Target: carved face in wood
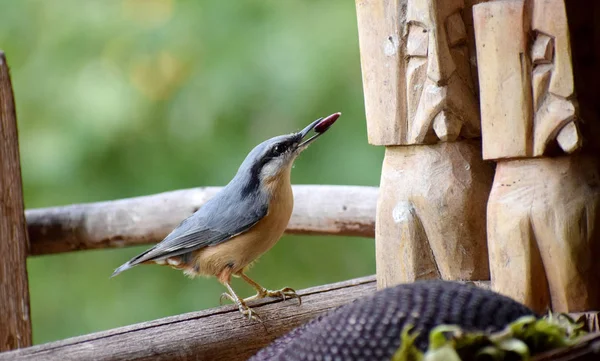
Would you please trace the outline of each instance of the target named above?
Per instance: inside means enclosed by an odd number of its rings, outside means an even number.
[[[566,10],[564,0],[533,0],[529,1],[493,1],[476,5],[473,9],[478,62],[483,130],[483,155],[485,159],[490,159],[545,156],[561,150],[570,153],[581,147],[582,142],[576,121],[577,106],[575,101],[573,72]]]
[[[573,102],[574,94],[574,83],[566,12],[563,0],[534,0],[533,4],[531,25],[533,41],[530,52],[533,69],[532,76],[534,120],[534,128],[533,155],[538,156],[544,154],[549,143],[556,139],[557,143],[565,152],[570,153],[580,146],[580,137],[575,121],[576,108]]]
[[[405,32],[407,64],[406,69],[408,136],[408,144],[435,142],[439,139],[445,141],[454,141],[460,136],[467,138],[478,137],[480,133],[480,121],[478,105],[472,77],[467,44],[467,33],[462,14],[464,0],[408,0]]]

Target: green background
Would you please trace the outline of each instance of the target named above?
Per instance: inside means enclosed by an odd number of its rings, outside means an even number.
[[[5,51],[11,70],[17,105],[25,202],[27,208],[43,207],[123,198],[207,185],[225,185],[233,175],[250,148],[269,137],[297,130],[319,117],[341,110],[344,115],[333,128],[297,160],[292,176],[294,184],[378,185],[383,149],[367,145],[354,0],[219,0],[193,1],[157,0],[45,0],[4,1],[0,1],[0,48]],[[109,280],[112,270],[147,247],[135,247],[35,257],[28,259],[34,339],[35,344],[129,324],[217,306],[223,287],[214,279],[187,279],[181,272],[158,266],[141,266]],[[256,264],[249,275],[270,289],[290,286],[297,289],[375,273],[374,244],[369,238],[286,236]],[[236,280],[233,287],[246,297],[252,290]]]

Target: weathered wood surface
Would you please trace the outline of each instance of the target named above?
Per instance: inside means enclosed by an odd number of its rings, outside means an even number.
[[[486,2],[473,7],[481,97],[483,152],[484,158],[499,160],[487,210],[488,224],[487,228],[492,286],[495,291],[508,295],[541,313],[550,307],[556,312],[572,312],[600,308],[600,265],[595,261],[600,255],[600,169],[597,157],[571,153],[579,150],[584,144],[580,127],[584,123],[593,124],[599,119],[597,115],[581,120],[579,116],[579,105],[584,104],[576,99],[574,63],[599,65],[589,51],[572,63],[571,38],[564,0],[512,0]],[[579,34],[598,33],[595,19],[589,19],[587,24],[572,26]],[[596,97],[588,104],[586,109],[596,106]],[[592,134],[588,134],[593,143],[598,143]]]
[[[382,195],[378,201],[376,232],[376,250],[378,286],[383,287],[423,279],[440,278],[450,280],[489,280],[485,211],[493,175],[490,165],[482,161],[480,155],[480,142],[444,142],[434,145],[387,147],[382,169],[381,188]]]
[[[356,7],[359,37],[362,79],[365,101],[365,110],[367,122],[367,133],[369,143],[375,145],[394,145],[401,144],[407,136],[407,128],[405,120],[405,73],[403,63],[406,47],[400,46],[403,36],[403,30],[399,25],[405,23],[406,13],[405,8],[406,0],[395,1],[391,0],[356,0]]]
[[[596,361],[600,359],[600,334],[598,331],[597,333],[586,335],[577,344],[570,347],[555,350],[540,354],[532,358],[532,361]]]
[[[377,211],[376,247],[378,286],[384,287],[420,279],[435,278],[454,280],[476,280],[489,278],[485,230],[485,208],[493,176],[493,168],[481,160],[481,145],[476,139],[480,137],[480,120],[476,78],[474,36],[470,8],[480,0],[356,0],[356,6],[368,135],[370,144],[386,146]]]
[[[600,256],[600,181],[597,161],[591,157],[581,155],[552,158],[539,158],[498,162],[494,183],[488,203],[488,235],[491,275],[494,290],[509,296],[540,312],[551,306],[554,312],[577,312],[600,308],[600,263],[596,261]]]
[[[21,172],[19,156],[18,137],[15,107],[9,71],[4,53],[0,51],[0,351],[4,351],[31,345],[31,327],[29,307],[29,295],[26,262],[28,242],[24,216],[24,208],[22,194]]]
[[[0,354],[0,361],[43,360],[97,360],[195,360],[226,360],[230,361],[245,360],[261,348],[293,328],[326,311],[349,302],[354,299],[371,294],[375,291],[375,276],[370,276],[333,284],[306,289],[298,292],[304,302],[299,307],[296,300],[279,301],[263,300],[254,308],[263,319],[264,325],[243,318],[235,306],[228,306],[166,318],[73,338]]]
[[[30,255],[36,255],[56,253],[87,249],[119,247],[152,243],[160,241],[185,218],[190,215],[219,191],[220,187],[205,187],[167,192],[154,195],[111,201],[49,208],[27,210],[26,215],[30,241]],[[348,186],[297,185],[293,187],[295,202],[294,210],[286,232],[292,234],[319,234],[370,237],[374,237],[376,207],[378,187]]]
[[[473,8],[479,74],[483,140],[483,158],[488,159],[525,156],[531,152],[532,114],[531,106],[530,64],[521,57],[526,57],[527,35],[523,29],[525,10],[522,1],[481,3]]]
[[[483,140],[483,154],[485,159],[494,159],[522,157],[539,157],[560,151],[569,154],[580,149],[583,144],[578,113],[578,103],[575,99],[575,93],[569,30],[564,0],[512,0],[489,2],[475,6],[473,10],[476,38],[481,100]]]
[[[479,0],[356,0],[362,73],[369,142],[375,145],[394,145],[425,144],[481,137],[477,93],[473,75],[476,71],[470,59],[476,53],[472,44],[472,30],[470,14],[470,6]]]

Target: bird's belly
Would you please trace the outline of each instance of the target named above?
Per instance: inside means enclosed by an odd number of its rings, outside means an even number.
[[[195,252],[193,264],[194,272],[187,272],[197,274],[218,276],[225,268],[230,268],[232,275],[240,272],[267,251],[274,246],[283,234],[286,228],[290,218],[293,206],[293,197],[290,189],[290,195],[288,199],[282,200],[270,205],[268,214],[249,230],[231,239],[217,245],[204,248]]]

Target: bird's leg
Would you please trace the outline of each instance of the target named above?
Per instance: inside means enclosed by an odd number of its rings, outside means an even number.
[[[280,290],[271,291],[266,289],[250,278],[242,272],[240,272],[239,275],[242,279],[250,285],[257,291],[256,295],[249,297],[242,301],[246,302],[267,297],[271,297],[280,298],[284,300],[293,298],[297,298],[300,306],[301,302],[301,298],[294,289],[287,287]]]
[[[228,293],[223,293],[220,298],[221,302],[225,297],[233,302],[238,306],[239,310],[242,315],[247,316],[249,320],[256,320],[262,322],[258,313],[251,308],[247,306],[245,300],[241,299],[234,291],[230,284],[228,282],[224,284],[228,291]]]
[[[220,299],[221,303],[224,297],[234,302],[238,306],[239,310],[242,315],[246,316],[251,320],[253,319],[262,322],[259,315],[256,312],[246,305],[245,301],[238,296],[233,289],[230,284],[231,273],[231,269],[232,268],[228,267],[219,274],[218,278],[221,283],[227,288],[228,292],[221,295]]]

